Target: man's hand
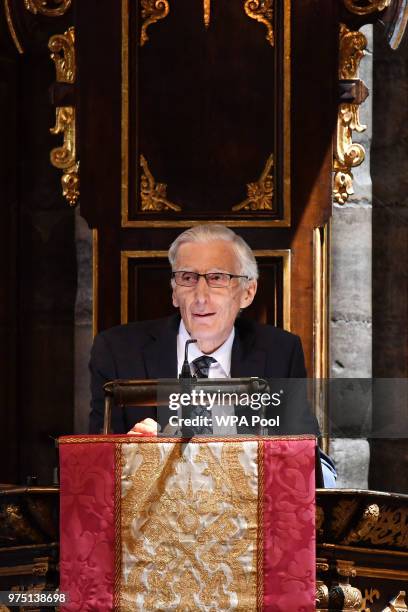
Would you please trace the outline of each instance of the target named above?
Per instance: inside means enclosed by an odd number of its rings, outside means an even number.
[[[158,423],[154,420],[150,418],[147,418],[142,421],[138,423],[137,422],[129,432],[128,430],[128,435],[145,436],[157,436],[158,431],[159,427]]]

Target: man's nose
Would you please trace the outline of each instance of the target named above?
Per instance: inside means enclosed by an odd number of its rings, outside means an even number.
[[[195,299],[200,302],[204,301],[208,298],[209,292],[209,287],[207,282],[204,276],[200,276],[202,277],[199,277],[198,281],[195,287]]]

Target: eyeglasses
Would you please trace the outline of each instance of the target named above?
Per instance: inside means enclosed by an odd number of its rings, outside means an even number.
[[[204,277],[209,287],[216,288],[224,288],[229,286],[232,278],[244,278],[248,280],[248,276],[238,275],[220,272],[212,272],[204,274],[188,271],[177,271],[172,273],[172,278],[174,278],[177,285],[187,287],[193,287],[197,285],[200,277]]]

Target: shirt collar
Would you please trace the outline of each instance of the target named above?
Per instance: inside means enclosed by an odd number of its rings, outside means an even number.
[[[210,355],[216,360],[223,370],[226,377],[230,377],[231,365],[231,357],[232,349],[235,333],[235,328],[233,327],[230,334],[224,343],[215,351]],[[177,348],[179,372],[184,359],[185,342],[192,338],[186,329],[183,321],[181,318],[177,340]],[[199,349],[196,343],[189,344],[188,357],[189,363],[190,363],[204,354]]]

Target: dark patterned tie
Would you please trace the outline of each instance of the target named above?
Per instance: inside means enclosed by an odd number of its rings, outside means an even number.
[[[199,378],[208,378],[209,369],[211,364],[217,361],[213,358],[207,355],[203,355],[191,362],[194,364],[194,374]]]
[[[198,378],[208,378],[209,369],[211,364],[217,361],[213,358],[203,354],[202,356],[192,361],[195,376]],[[199,405],[197,406],[191,406],[190,418],[199,417],[211,419],[211,412],[204,406]],[[213,434],[212,426],[203,424],[196,426],[192,426],[189,432],[186,432],[189,436],[194,435],[204,435]]]

